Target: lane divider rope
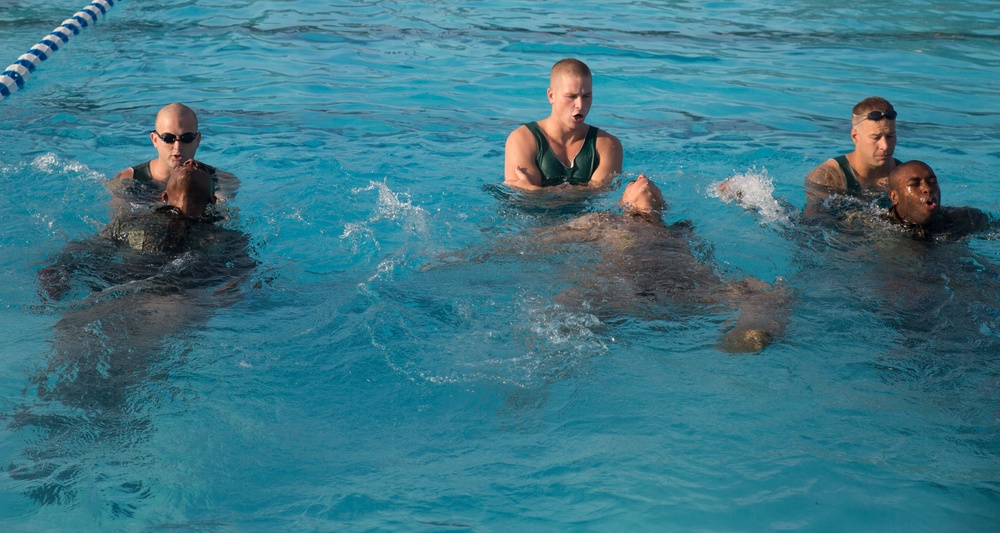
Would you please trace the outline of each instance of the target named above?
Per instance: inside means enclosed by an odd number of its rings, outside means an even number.
[[[87,6],[65,21],[19,58],[0,74],[0,102],[21,88],[41,62],[45,60],[67,43],[72,35],[78,35],[84,29],[94,24],[114,6],[115,0],[94,0]]]

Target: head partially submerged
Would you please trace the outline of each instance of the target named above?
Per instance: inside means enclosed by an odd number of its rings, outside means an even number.
[[[189,159],[181,165],[171,170],[162,198],[167,204],[176,208],[185,216],[196,218],[202,215],[208,204],[215,203],[215,198],[212,192],[211,176],[205,166],[193,159]]]
[[[920,161],[913,160],[900,164],[893,169],[889,176],[889,197],[892,204],[892,208],[898,218],[903,222],[920,226],[928,225],[941,215],[940,196],[940,190],[936,175],[930,166]]]
[[[621,199],[621,203],[628,213],[632,213],[660,217],[660,213],[666,208],[661,190],[642,173],[638,178],[627,185]]]

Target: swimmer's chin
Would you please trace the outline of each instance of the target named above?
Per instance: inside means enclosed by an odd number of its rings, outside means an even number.
[[[721,339],[719,344],[719,348],[731,354],[743,354],[756,353],[761,351],[773,342],[774,336],[765,330],[753,328],[747,329],[739,328],[735,328],[725,333]]]

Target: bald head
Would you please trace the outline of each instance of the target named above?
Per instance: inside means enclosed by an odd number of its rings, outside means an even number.
[[[200,217],[203,213],[208,204],[216,202],[212,192],[211,176],[206,167],[193,159],[189,159],[182,165],[171,170],[162,198],[167,204],[177,208],[183,214],[190,217]]]
[[[196,115],[194,111],[186,105],[178,103],[172,103],[161,108],[157,114],[155,122],[157,131],[163,130],[169,125],[176,123],[182,123],[191,128],[190,131],[198,131],[198,123]]]
[[[890,173],[888,178],[890,191],[894,190],[899,191],[906,187],[906,182],[909,177],[916,175],[927,175],[934,176],[934,172],[928,164],[918,160],[912,160],[897,165]]]

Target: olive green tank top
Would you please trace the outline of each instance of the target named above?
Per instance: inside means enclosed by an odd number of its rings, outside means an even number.
[[[850,165],[846,155],[841,155],[833,158],[838,164],[845,177],[846,185],[846,192],[848,195],[857,196],[862,193],[862,188],[859,181]],[[894,158],[894,164],[899,165],[903,163],[899,160]]]
[[[599,129],[590,125],[583,146],[574,159],[570,167],[566,167],[556,156],[552,151],[549,143],[536,122],[524,124],[535,136],[537,149],[536,162],[542,176],[542,186],[552,186],[567,183],[574,185],[583,185],[589,182],[599,163],[599,159],[596,148],[596,139]]]

